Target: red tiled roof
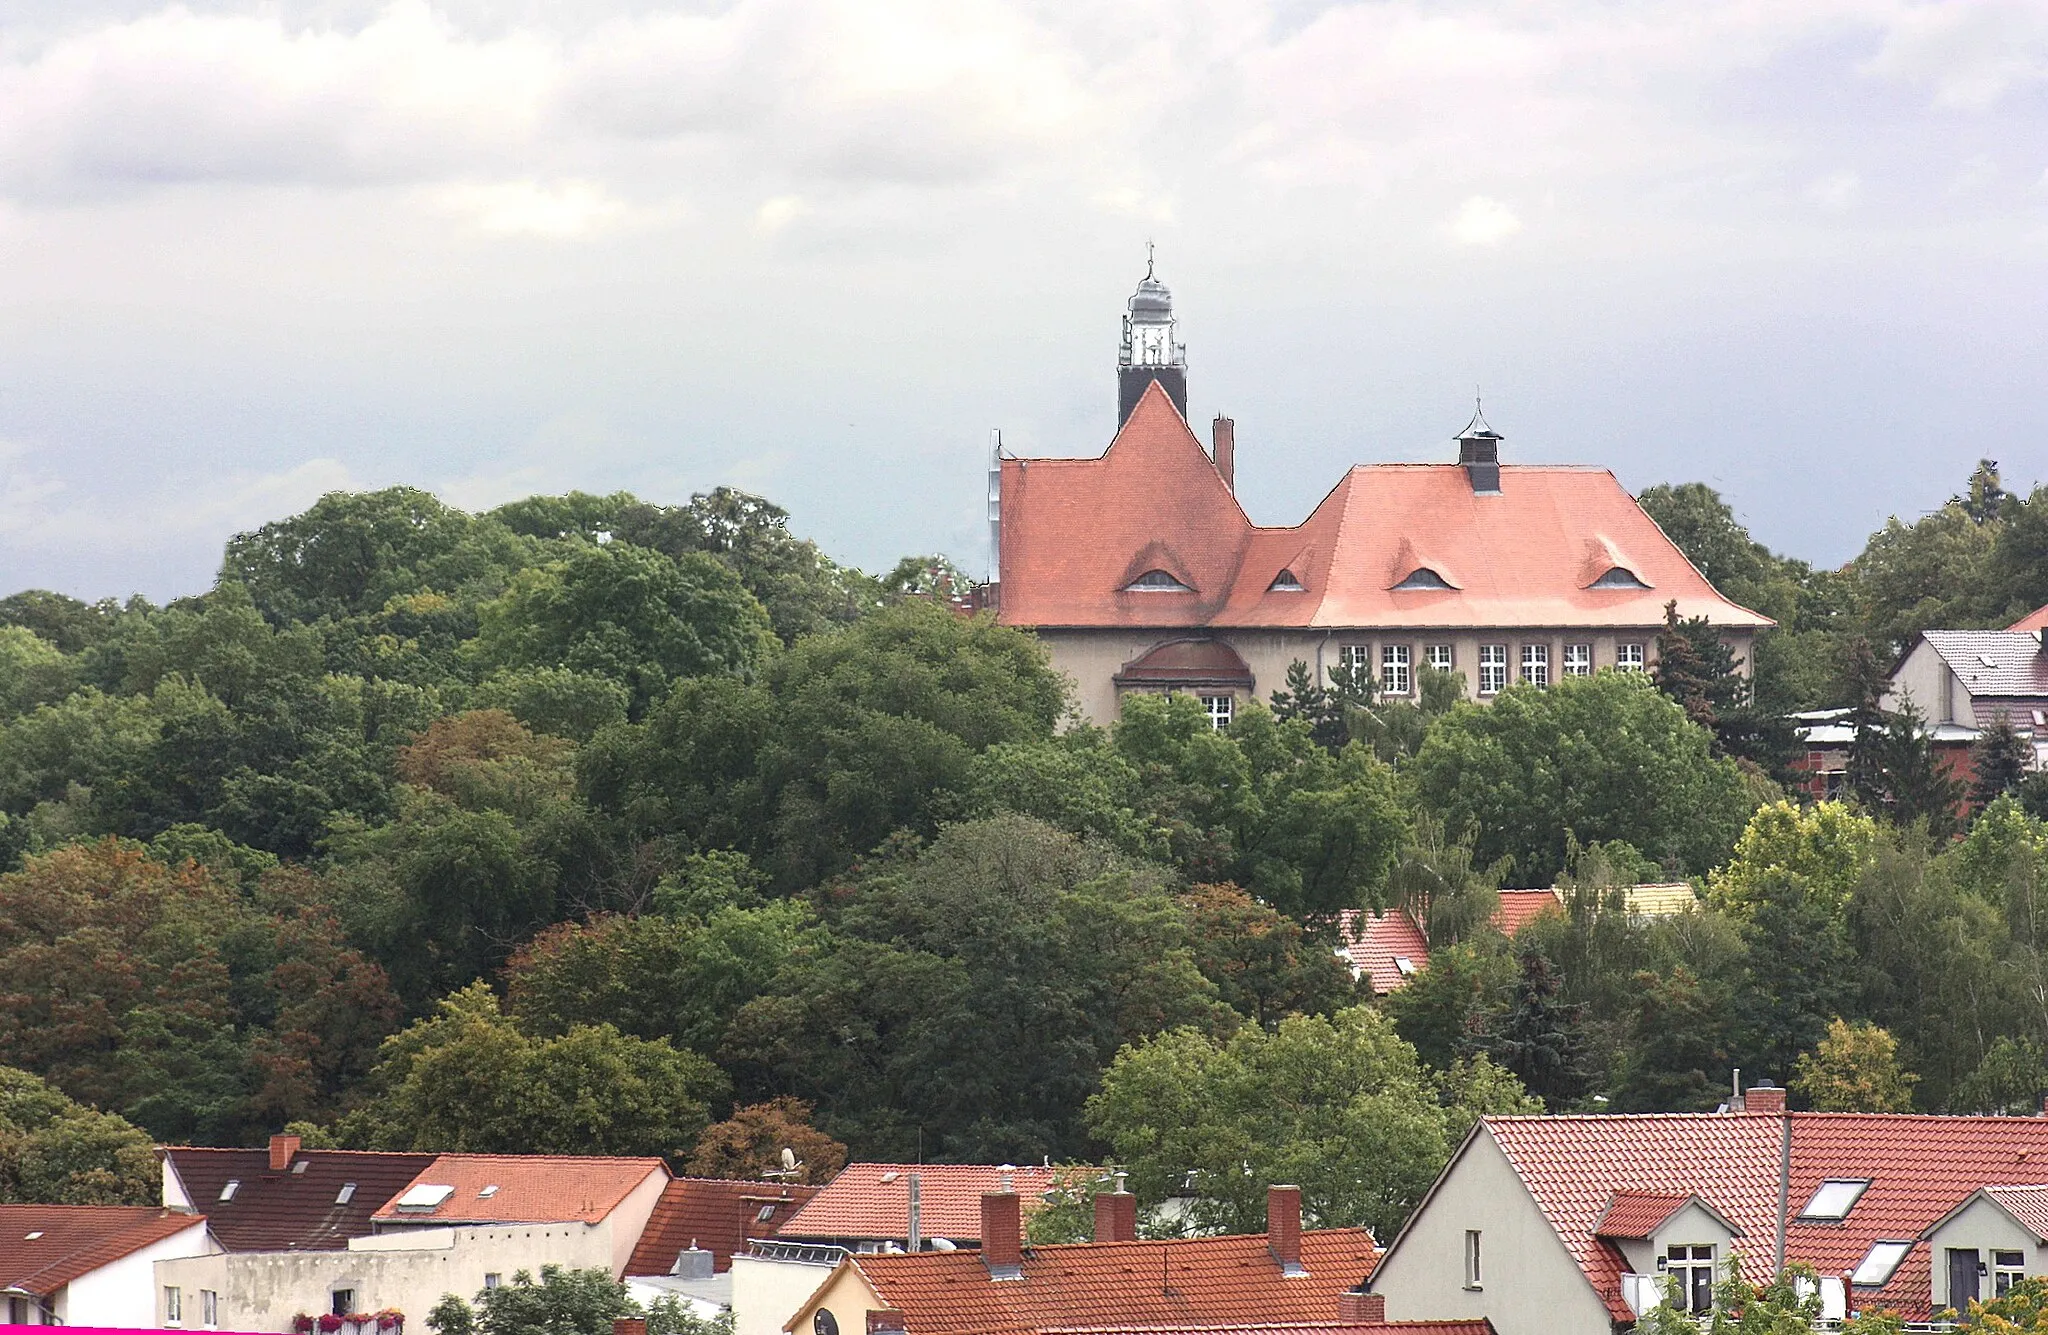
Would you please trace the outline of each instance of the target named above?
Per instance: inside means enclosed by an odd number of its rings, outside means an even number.
[[[1721,625],[1760,627],[1771,621],[1720,596],[1606,469],[1503,465],[1499,495],[1475,496],[1464,469],[1453,463],[1354,466],[1303,524],[1289,528],[1254,527],[1165,393],[1150,387],[1100,458],[1004,460],[1001,466],[1000,619],[1006,624],[1053,627],[1308,627],[1659,626],[1672,599],[1681,617],[1704,616]],[[1156,568],[1188,585],[1192,592],[1126,591],[1135,579]],[[1626,567],[1648,588],[1587,588],[1614,564]],[[1395,590],[1419,566],[1429,566],[1454,588]],[[1302,592],[1271,589],[1283,568],[1297,576]]]
[[[2007,628],[2012,631],[2033,632],[2048,628],[2048,604],[2025,615]]]
[[[270,1171],[268,1149],[165,1147],[162,1151],[197,1210],[205,1212],[215,1237],[230,1251],[341,1250],[350,1238],[372,1233],[371,1219],[377,1208],[435,1160],[433,1154],[299,1149],[285,1172]],[[231,1179],[239,1184],[230,1200],[220,1200],[221,1191]],[[338,1201],[344,1185],[356,1184],[348,1202]]]
[[[1765,1279],[1777,1235],[1777,1196],[1784,1117],[1774,1115],[1648,1114],[1486,1118],[1475,1134],[1491,1134],[1544,1214],[1617,1320],[1633,1320],[1621,1296],[1622,1255],[1595,1232],[1620,1193],[1696,1196],[1749,1238],[1746,1263],[1754,1279]],[[1810,1264],[1824,1276],[1854,1270],[1875,1241],[1913,1239],[1979,1189],[2036,1173],[2048,1182],[2048,1118],[1921,1116],[1886,1114],[1793,1113],[1787,1233],[1787,1259]],[[1927,1313],[1930,1293],[1928,1247],[1920,1242],[1880,1291],[1858,1290],[1851,1302],[1859,1308],[1891,1307],[1912,1320]],[[1799,1214],[1820,1184],[1830,1178],[1871,1182],[1844,1220],[1800,1222]]]
[[[1003,1169],[995,1165],[854,1163],[847,1166],[781,1226],[778,1237],[814,1239],[903,1239],[908,1233],[908,1176],[919,1174],[922,1235],[964,1242],[980,1240],[982,1194],[1002,1190]],[[1055,1173],[1051,1168],[1028,1166],[1013,1169],[1014,1184],[1025,1218],[1043,1204],[1041,1193],[1053,1184]]]
[[[654,1157],[446,1154],[438,1155],[403,1188],[391,1195],[372,1217],[380,1223],[524,1223],[567,1222],[599,1223],[652,1174],[669,1175],[664,1160]],[[412,1187],[452,1187],[446,1199],[432,1208],[398,1208],[398,1200]]]
[[[1631,1240],[1649,1239],[1662,1223],[1683,1207],[1697,1198],[1689,1194],[1669,1194],[1642,1192],[1616,1192],[1595,1230],[1595,1236]]]
[[[1406,983],[1408,975],[1402,972],[1396,960],[1407,959],[1415,972],[1427,967],[1429,952],[1425,934],[1404,909],[1396,909],[1381,913],[1346,911],[1340,915],[1339,931],[1344,950],[1354,969],[1367,979],[1375,995],[1385,995]]]
[[[0,1204],[0,1288],[18,1289],[46,1300],[72,1281],[100,1267],[192,1227],[205,1227],[206,1216],[150,1206],[85,1206]]]
[[[2004,1208],[2018,1223],[2032,1231],[2038,1240],[2048,1243],[2048,1186],[1997,1186],[1987,1188],[1984,1193]]]
[[[1499,907],[1492,919],[1495,926],[1506,936],[1513,937],[1523,925],[1545,912],[1562,912],[1562,900],[1555,889],[1535,889],[1531,890],[1499,890]]]
[[[694,1245],[713,1252],[716,1272],[729,1270],[732,1255],[745,1250],[748,1239],[774,1238],[782,1225],[802,1205],[818,1193],[817,1186],[702,1178],[675,1178],[666,1185],[625,1269],[627,1275],[663,1275],[669,1273],[679,1252]]]
[[[854,1255],[842,1264],[854,1266],[888,1307],[905,1313],[907,1329],[921,1335],[973,1332],[977,1335],[1016,1335],[1074,1325],[1161,1326],[1220,1323],[1323,1323],[1335,1315],[1339,1293],[1356,1287],[1371,1271],[1379,1255],[1365,1229],[1307,1231],[1300,1234],[1303,1276],[1283,1277],[1266,1234],[1139,1242],[1074,1244],[1026,1249],[1022,1280],[993,1281],[978,1252]]]
[[[1241,656],[1225,642],[1207,639],[1169,640],[1152,648],[1138,658],[1123,665],[1114,678],[1118,684],[1170,683],[1179,684],[1253,685],[1253,675]]]

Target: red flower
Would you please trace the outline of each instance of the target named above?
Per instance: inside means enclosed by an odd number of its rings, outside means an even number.
[[[310,1335],[315,1326],[315,1318],[309,1314],[299,1313],[291,1319],[291,1329],[298,1335]]]
[[[330,1335],[340,1330],[343,1324],[343,1319],[340,1315],[328,1314],[319,1315],[317,1323],[319,1330]]]

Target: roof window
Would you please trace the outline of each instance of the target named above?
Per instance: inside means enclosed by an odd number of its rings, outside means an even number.
[[[395,1208],[401,1211],[411,1211],[430,1212],[438,1208],[454,1194],[453,1186],[421,1183],[411,1186],[394,1201]]]
[[[340,1188],[335,1203],[339,1205],[349,1204],[356,1192],[357,1184],[353,1182],[347,1182]]]
[[[1392,588],[1399,590],[1413,590],[1418,589],[1447,590],[1454,587],[1436,571],[1425,566],[1418,567]]]
[[[1269,586],[1268,592],[1290,592],[1305,591],[1304,587],[1291,570],[1282,569]]]
[[[1869,1180],[1829,1180],[1821,1182],[1798,1217],[1805,1220],[1840,1220],[1846,1218],[1869,1185]]]
[[[1397,972],[1403,976],[1413,976],[1417,971],[1417,967],[1413,959],[1407,956],[1395,956],[1394,961]]]
[[[1911,1241],[1880,1240],[1874,1243],[1850,1276],[1851,1285],[1862,1287],[1881,1287],[1889,1281],[1901,1263],[1911,1251],[1914,1245]]]
[[[1593,581],[1588,587],[1597,588],[1645,589],[1651,587],[1632,571],[1622,566],[1617,565],[1610,568]]]
[[[294,1175],[303,1175],[307,1170],[310,1161],[301,1157],[299,1160],[292,1165],[291,1172]]]
[[[892,1170],[882,1173],[878,1180],[881,1184],[890,1184],[897,1180],[900,1174],[896,1171]]]
[[[229,1179],[222,1188],[218,1198],[221,1201],[231,1201],[239,1189],[240,1183],[238,1179]]]
[[[1150,592],[1193,592],[1192,588],[1170,573],[1161,569],[1154,569],[1143,574],[1126,586],[1125,591]]]
[[[777,1207],[771,1203],[762,1205],[757,1212],[756,1221],[760,1223],[768,1222],[772,1218]]]
[[[479,1199],[486,1199],[492,1197],[498,1192],[499,1188],[498,1184],[489,1184],[479,1189],[478,1194]]]
[[[41,1230],[36,1230],[27,1233],[25,1236],[25,1241],[33,1241],[42,1238],[45,1233]]]

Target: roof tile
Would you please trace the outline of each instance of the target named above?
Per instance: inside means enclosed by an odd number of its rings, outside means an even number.
[[[433,1154],[300,1149],[284,1172],[270,1170],[268,1149],[167,1147],[162,1151],[197,1209],[206,1213],[215,1237],[230,1251],[341,1250],[350,1238],[369,1235],[373,1212],[435,1160]],[[228,1181],[240,1183],[231,1199],[219,1199]],[[351,1182],[356,1188],[345,1203],[337,1198]]]
[[[664,1160],[654,1157],[446,1154],[438,1155],[404,1187],[393,1193],[372,1216],[381,1223],[526,1223],[567,1222],[599,1223],[652,1174],[669,1175]],[[431,1208],[398,1208],[398,1198],[412,1187],[441,1186],[452,1188],[446,1198]]]
[[[716,1272],[726,1272],[735,1253],[745,1251],[749,1239],[772,1239],[794,1212],[818,1193],[820,1187],[753,1181],[677,1177],[666,1185],[625,1269],[628,1275],[668,1275],[679,1252],[696,1245],[713,1252]]]
[[[0,1204],[0,1288],[14,1288],[47,1299],[70,1282],[146,1246],[207,1222],[205,1216],[151,1206],[101,1206]]]
[[[920,1178],[920,1216],[923,1235],[958,1241],[980,1240],[982,1194],[1002,1190],[1003,1167],[992,1165],[855,1163],[848,1166],[780,1226],[778,1237],[793,1239],[904,1239],[908,1231],[908,1181],[913,1172]],[[1010,1170],[1026,1216],[1042,1205],[1041,1193],[1054,1184],[1054,1169],[1026,1165]]]

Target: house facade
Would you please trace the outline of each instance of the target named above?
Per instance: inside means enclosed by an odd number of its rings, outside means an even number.
[[[1119,428],[1106,453],[1096,458],[995,458],[991,466],[998,620],[1034,630],[1075,686],[1080,711],[1095,722],[1110,722],[1128,692],[1185,691],[1202,698],[1219,727],[1242,702],[1283,688],[1288,667],[1299,660],[1325,682],[1338,664],[1376,679],[1384,696],[1413,698],[1424,666],[1462,673],[1470,696],[1486,700],[1515,680],[1542,684],[1607,668],[1648,668],[1670,602],[1682,617],[1705,617],[1721,628],[1746,671],[1751,640],[1770,620],[1719,595],[1606,469],[1501,464],[1500,439],[1477,415],[1459,439],[1456,462],[1366,465],[1352,468],[1307,519],[1291,528],[1254,526],[1234,495],[1238,456],[1234,422],[1218,416],[1206,451],[1185,420],[1185,370],[1165,288],[1147,274],[1129,317],[1169,331],[1138,341],[1164,361],[1133,360],[1130,338],[1119,372]]]
[[[0,1205],[0,1236],[8,1244],[0,1253],[0,1319],[11,1325],[57,1325],[137,1328],[157,1325],[153,1266],[163,1259],[204,1255],[219,1249],[202,1216],[153,1206]],[[201,1294],[193,1294],[195,1318],[203,1314]]]
[[[1758,1086],[1720,1113],[1486,1118],[1476,1125],[1381,1261],[1370,1284],[1394,1319],[1489,1317],[1502,1335],[1600,1335],[1630,1326],[1666,1298],[1671,1280],[1688,1311],[1710,1311],[1714,1278],[1731,1257],[1740,1257],[1747,1278],[1762,1282],[1784,1262],[1814,1266],[1825,1315],[1892,1309],[1911,1322],[2001,1291],[2021,1277],[2048,1273],[2048,1171],[2028,1165],[2048,1165],[2048,1119],[1786,1112],[1784,1090]]]

